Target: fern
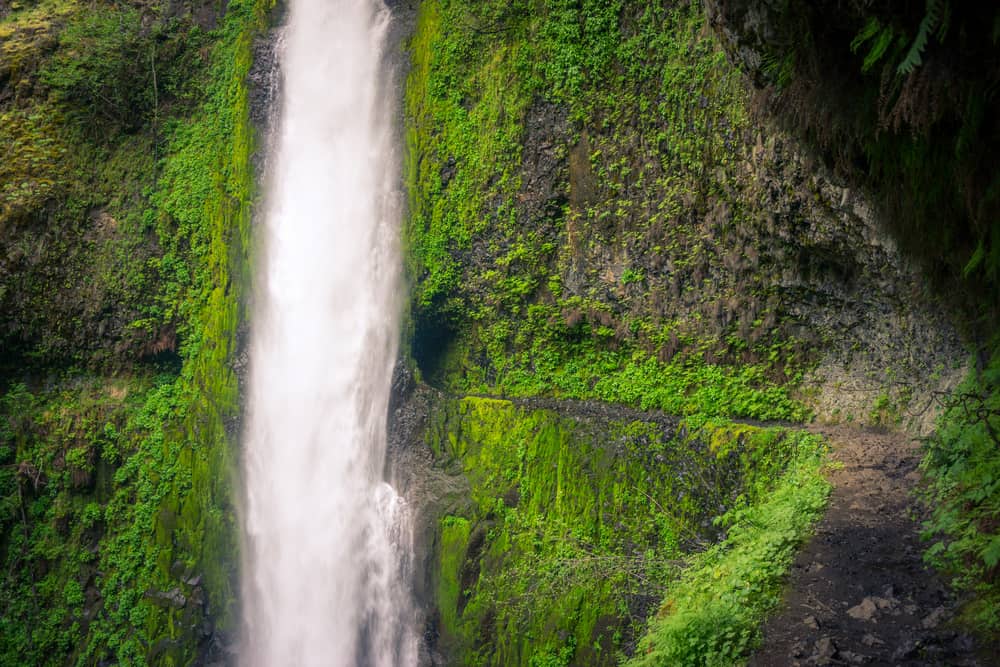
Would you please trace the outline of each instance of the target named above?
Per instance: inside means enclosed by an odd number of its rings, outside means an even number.
[[[978,245],[970,259],[964,266],[962,270],[962,274],[964,278],[967,278],[979,268],[983,261],[986,255],[984,243],[981,239]]]
[[[794,73],[795,56],[795,52],[791,51],[781,58],[772,54],[768,54],[764,56],[762,64],[764,73],[774,82],[776,87],[780,90],[786,88],[790,82]]]
[[[888,25],[883,26],[877,17],[871,17],[862,29],[854,38],[851,43],[851,50],[856,53],[863,45],[871,40],[871,46],[864,60],[862,67],[862,72],[867,72],[881,59],[892,43],[895,31]]]
[[[942,12],[942,16],[937,27],[936,37],[939,43],[943,42],[950,26],[951,18],[951,7],[949,2],[945,1]]]
[[[868,72],[883,56],[893,42],[894,32],[890,26],[885,26],[875,38],[871,48],[864,60],[862,67],[862,72]]]
[[[850,46],[852,52],[856,53],[862,45],[877,34],[880,30],[882,26],[878,18],[873,16],[868,21],[859,33],[853,39]]]
[[[937,36],[938,42],[943,39],[950,21],[950,6],[947,0],[927,0],[926,5],[925,15],[919,26],[918,31],[906,55],[897,68],[897,74],[906,75],[910,73],[917,67],[922,64],[922,53],[926,47],[929,36],[938,28]]]

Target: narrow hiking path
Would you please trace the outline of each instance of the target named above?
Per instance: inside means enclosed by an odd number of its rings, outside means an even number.
[[[818,426],[811,430],[825,435],[833,447],[833,457],[844,465],[829,476],[834,486],[828,508],[811,541],[800,552],[792,568],[783,607],[765,624],[763,646],[749,661],[750,667],[787,667],[814,665],[919,665],[978,666],[1000,665],[1000,657],[976,655],[973,639],[950,626],[954,605],[944,581],[921,561],[925,545],[919,541],[919,509],[910,495],[919,478],[916,468],[920,458],[919,446],[906,435],[844,426]]]

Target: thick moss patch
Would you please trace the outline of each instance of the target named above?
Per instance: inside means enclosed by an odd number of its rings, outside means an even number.
[[[26,239],[21,266],[4,266],[18,278],[0,297],[14,304],[4,337],[22,335],[27,342],[9,347],[18,366],[8,370],[0,414],[0,557],[11,574],[0,583],[0,662],[7,664],[186,664],[220,654],[235,623],[237,540],[232,483],[234,425],[238,410],[237,379],[232,366],[243,291],[246,287],[249,223],[254,190],[251,155],[255,147],[246,92],[252,40],[266,25],[270,2],[231,2],[218,26],[183,7],[148,6],[141,9],[40,4],[8,15],[0,25],[0,44],[7,53],[26,34],[49,34],[48,50],[25,52],[14,78],[0,79],[0,88],[14,86],[15,101],[0,95],[0,111],[18,120],[10,132],[53,134],[28,153],[29,140],[13,143],[17,153],[7,167],[22,169],[28,186],[14,192],[3,211],[3,240]],[[109,76],[141,99],[118,100],[128,109],[93,107],[77,88],[99,92]],[[47,253],[67,248],[66,262],[52,261]],[[31,114],[55,108],[45,123]],[[37,308],[37,321],[23,316]],[[108,303],[120,291],[122,304]],[[61,245],[48,245],[54,233]]]
[[[442,467],[458,461],[470,483],[473,508],[468,516],[443,516],[439,529],[436,586],[441,648],[457,663],[475,665],[523,665],[612,664],[633,651],[650,612],[683,574],[686,554],[700,551],[731,530],[713,518],[754,507],[772,492],[786,471],[806,460],[818,462],[819,442],[783,429],[651,416],[622,421],[517,405],[505,400],[469,398],[441,403],[434,412],[427,439]],[[800,539],[812,519],[810,514],[794,530],[793,541]]]
[[[778,477],[771,492],[756,504],[737,507],[717,519],[717,524],[726,528],[726,539],[706,551],[690,557],[677,582],[670,586],[634,657],[626,663],[627,667],[651,667],[665,665],[738,665],[760,640],[759,628],[764,616],[780,602],[783,580],[798,548],[822,514],[831,485],[821,475],[822,449],[815,436],[798,433],[793,435],[800,445],[786,471]]]

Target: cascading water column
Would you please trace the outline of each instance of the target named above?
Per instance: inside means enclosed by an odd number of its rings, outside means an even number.
[[[244,619],[241,665],[364,665],[391,667],[416,663],[416,639],[411,627],[412,606],[401,577],[412,540],[405,504],[382,479],[386,443],[385,422],[398,330],[399,257],[396,245],[398,172],[384,47],[390,15],[382,0],[291,0],[280,57],[282,74],[281,108],[269,158],[265,225],[253,318],[246,430],[244,434],[245,546],[243,593]]]

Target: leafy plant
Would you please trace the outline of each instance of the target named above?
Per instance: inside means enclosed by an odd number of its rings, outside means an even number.
[[[38,370],[55,355],[39,355],[35,368],[47,387],[32,391],[13,383],[0,400],[0,518],[7,576],[0,581],[0,664],[185,664],[194,660],[203,640],[205,607],[163,604],[162,593],[176,587],[191,595],[194,580],[212,609],[215,632],[223,632],[234,623],[236,535],[228,478],[233,456],[226,424],[237,412],[236,380],[231,365],[241,291],[246,285],[254,139],[249,117],[247,82],[253,36],[266,26],[269,2],[229,2],[225,18],[209,40],[187,19],[160,21],[155,4],[138,10],[100,5],[66,12],[61,42],[41,69],[52,98],[35,109],[59,109],[50,118],[61,134],[74,137],[61,178],[67,218],[87,221],[106,236],[58,238],[59,245],[92,260],[103,281],[117,284],[128,299],[150,286],[131,331],[149,334],[169,322],[175,362],[132,362],[115,377],[102,377],[102,367],[87,356],[85,368],[62,373]]]
[[[922,64],[922,53],[926,47],[929,36],[936,30],[937,39],[942,42],[948,30],[950,11],[950,0],[927,0],[925,14],[919,25],[917,32],[909,49],[897,68],[897,72],[902,75],[907,75]]]
[[[625,663],[627,667],[732,665],[740,663],[759,642],[759,626],[765,615],[780,601],[782,580],[798,548],[822,513],[830,487],[822,475],[823,447],[815,436],[802,433],[795,435],[799,443],[795,460],[766,499],[756,505],[743,505],[731,510],[717,520],[729,534],[723,542],[691,557],[679,581],[669,588],[658,613],[650,622],[648,634],[642,640],[634,658]]]
[[[972,624],[986,634],[995,634],[1000,628],[1000,534],[1000,353],[994,353],[990,362],[981,372],[973,372],[948,400],[935,433],[925,444],[926,454],[921,467],[929,483],[925,496],[932,513],[925,525],[924,537],[934,542],[926,552],[926,560],[952,575],[954,586],[969,595],[965,616]]]

